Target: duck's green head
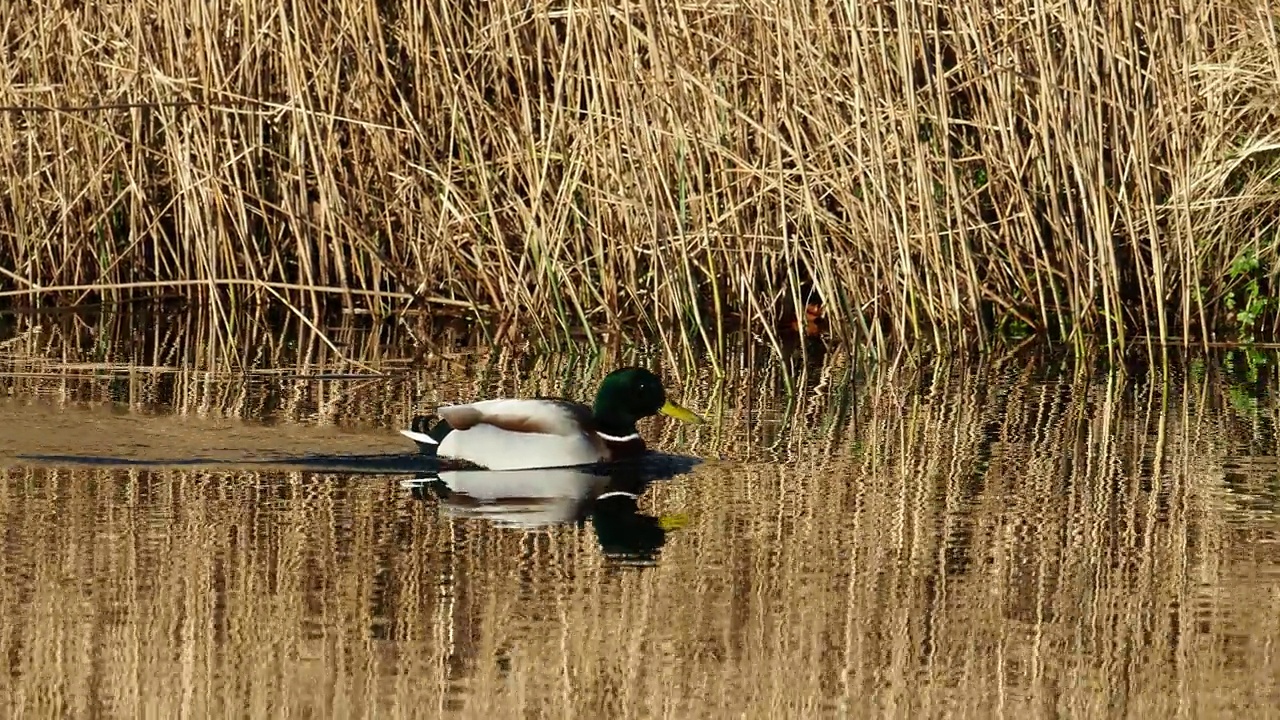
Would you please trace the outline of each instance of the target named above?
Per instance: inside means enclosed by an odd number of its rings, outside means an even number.
[[[661,413],[688,423],[703,423],[702,418],[667,398],[661,380],[649,370],[637,367],[626,367],[614,371],[605,377],[601,385],[593,407],[593,414],[602,431],[619,436],[625,436],[636,432],[635,424],[640,419]]]

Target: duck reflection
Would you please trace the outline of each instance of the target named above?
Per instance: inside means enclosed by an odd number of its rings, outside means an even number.
[[[687,472],[697,461],[691,458],[661,456],[657,461],[614,463],[609,465],[527,470],[438,470],[403,484],[420,500],[437,504],[441,513],[450,518],[480,518],[504,527],[533,530],[569,523],[591,524],[603,553],[612,560],[625,563],[655,561],[668,533],[685,525],[683,514],[655,516],[640,512],[639,500],[650,484]]]

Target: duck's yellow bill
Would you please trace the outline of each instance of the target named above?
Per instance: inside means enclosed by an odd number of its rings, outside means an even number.
[[[669,400],[664,403],[658,412],[667,415],[683,422],[694,424],[700,424],[706,422],[701,417],[689,410]]]
[[[682,529],[688,525],[689,519],[687,515],[682,513],[661,516],[658,520],[659,527],[665,531],[670,531]]]

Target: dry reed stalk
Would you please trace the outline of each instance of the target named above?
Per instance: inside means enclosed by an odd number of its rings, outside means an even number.
[[[1136,331],[1162,342],[1227,334],[1269,338],[1276,329],[1277,219],[1280,215],[1280,74],[1275,10],[1264,0],[1224,0],[1115,8],[1095,4],[859,2],[833,9],[805,2],[531,7],[506,0],[459,8],[420,0],[311,7],[258,2],[189,6],[154,0],[73,10],[47,4],[11,13],[1,89],[0,266],[13,290],[90,285],[106,298],[128,297],[135,282],[198,282],[188,291],[234,307],[265,286],[287,286],[285,302],[310,316],[333,304],[385,314],[404,307],[404,298],[491,308],[549,339],[621,324],[664,330],[664,341],[724,352],[724,335],[739,317],[777,348],[780,318],[803,315],[812,293],[822,298],[835,335],[881,344],[901,339],[950,346],[1033,332],[1083,348],[1097,338],[1122,351]]]

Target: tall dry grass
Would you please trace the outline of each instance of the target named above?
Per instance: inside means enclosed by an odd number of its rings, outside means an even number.
[[[905,340],[954,345],[1031,332],[1082,346],[1097,341],[1120,349],[1142,334],[1160,339],[1274,336],[1277,324],[1277,225],[1280,203],[1280,19],[1268,0],[1223,0],[1118,6],[1096,3],[887,2],[569,3],[213,3],[18,4],[6,1],[0,86],[0,293],[14,303],[178,293],[228,302],[285,302],[309,315],[336,306],[385,314],[412,307],[458,307],[500,315],[556,335],[611,326],[661,328],[677,340],[723,350],[723,331],[741,321],[775,341],[777,321],[820,297],[836,335],[871,342]]]
[[[297,473],[5,466],[0,486],[5,552],[0,554],[0,704],[7,716],[175,717],[184,715],[554,717],[1046,716],[1159,715],[1265,717],[1277,703],[1276,513],[1229,476],[1251,461],[1250,482],[1278,454],[1275,403],[1260,403],[1252,417],[1233,407],[1217,378],[1119,377],[1045,378],[1017,363],[881,368],[867,382],[840,362],[810,368],[789,401],[776,363],[754,373],[736,368],[717,389],[724,403],[715,426],[671,444],[690,454],[723,457],[646,493],[648,511],[688,513],[690,525],[669,538],[656,568],[617,568],[602,555],[588,525],[523,535],[477,521],[444,521],[389,479]],[[556,374],[574,359],[494,360],[453,378],[443,391],[472,394],[468,382],[530,394],[563,382]],[[108,377],[87,382],[69,365],[67,383],[110,398]],[[366,418],[386,413],[384,397],[364,391]],[[4,376],[4,387],[27,395],[36,379]],[[712,388],[693,386],[691,404],[713,405]],[[229,415],[254,392],[222,395]],[[308,379],[289,379],[301,396]]]

